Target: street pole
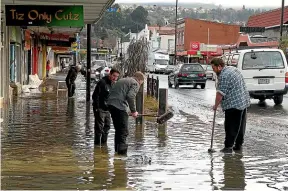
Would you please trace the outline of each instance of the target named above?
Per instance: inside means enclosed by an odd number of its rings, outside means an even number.
[[[91,24],[87,24],[87,61],[86,78],[86,102],[89,102],[90,100],[91,85],[90,87],[91,80]]]
[[[121,39],[117,38],[117,57],[120,56],[119,46],[120,42],[120,40]]]
[[[176,0],[176,11],[175,26],[175,38],[174,53],[174,65],[178,64],[177,63],[176,61],[177,55],[177,28],[178,14],[178,0]]]
[[[281,17],[280,32],[280,41],[282,41],[283,32],[283,28],[284,16],[284,12],[285,6],[284,8],[285,0],[282,0],[282,4]]]
[[[121,67],[123,67],[123,64],[122,66],[123,63],[122,64],[123,57],[123,52],[122,48],[123,50],[122,43],[123,45],[122,34],[121,36],[121,42],[120,40],[121,44],[120,43],[121,48],[120,55]]]
[[[207,62],[206,60],[207,64],[209,64],[209,56],[208,47],[210,43],[210,28],[208,28],[208,38],[207,51]]]

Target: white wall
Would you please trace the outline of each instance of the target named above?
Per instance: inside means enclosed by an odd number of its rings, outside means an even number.
[[[172,51],[174,50],[175,40],[175,35],[160,35],[161,40],[160,43],[160,49],[165,50]]]

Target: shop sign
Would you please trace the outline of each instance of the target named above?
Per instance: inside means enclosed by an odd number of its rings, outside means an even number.
[[[11,27],[10,37],[10,41],[17,42],[17,31],[16,27]]]
[[[253,33],[258,32],[262,33],[265,32],[265,27],[240,27],[240,32],[247,33]]]
[[[59,41],[46,41],[46,45],[49,46],[56,46],[67,47],[71,47],[71,42]]]
[[[51,47],[53,51],[67,51],[68,52],[69,51],[69,47],[61,47],[57,46],[53,46]]]
[[[213,45],[201,44],[200,51],[216,52],[217,50],[218,45],[217,47],[217,45]]]
[[[74,27],[83,27],[84,23],[83,6],[57,6],[41,5],[43,6],[37,5],[5,5],[6,21],[6,26],[51,26]]]
[[[25,30],[25,45],[24,49],[26,50],[30,50],[31,48],[31,35],[29,31],[27,30]]]
[[[200,42],[191,42],[190,45],[190,50],[195,50],[196,51],[200,50]]]
[[[69,35],[59,34],[52,34],[44,33],[40,33],[40,39],[43,40],[47,40],[58,41],[62,41],[69,42],[70,41],[70,37]]]
[[[105,53],[103,54],[108,53],[109,53],[109,49],[99,48],[97,48],[97,53]]]

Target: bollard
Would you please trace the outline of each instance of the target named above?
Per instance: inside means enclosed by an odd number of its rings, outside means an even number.
[[[165,88],[160,88],[159,91],[159,105],[158,114],[159,116],[165,114],[167,112],[167,108],[168,104],[167,105],[168,94],[168,90]]]
[[[150,96],[150,90],[151,92],[150,83],[150,77],[148,74],[147,81],[147,96]]]
[[[144,85],[142,84],[137,94],[136,99],[136,109],[139,114],[143,114],[144,112]],[[141,116],[137,118],[136,119],[136,124],[143,124],[143,117]]]
[[[167,112],[168,106],[168,90],[165,88],[160,88],[159,91],[159,99],[158,114],[159,116],[165,114]],[[163,123],[165,124],[159,125],[158,126],[158,138],[166,140],[165,139],[167,135],[167,122]]]
[[[159,77],[157,77],[155,87],[155,97],[158,102],[159,94]]]

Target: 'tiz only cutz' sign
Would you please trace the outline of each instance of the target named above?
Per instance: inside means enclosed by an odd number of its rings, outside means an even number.
[[[20,5],[5,5],[6,17],[6,25],[9,26],[53,26],[74,27],[83,27],[84,25],[83,6],[46,6]]]

